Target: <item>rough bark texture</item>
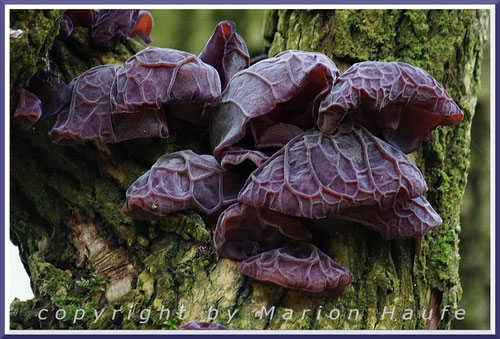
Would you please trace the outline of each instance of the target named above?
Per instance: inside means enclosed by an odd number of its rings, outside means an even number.
[[[465,113],[464,121],[456,128],[442,128],[415,154],[414,159],[424,173],[430,190],[427,197],[445,222],[440,228],[421,239],[406,241],[385,241],[375,233],[358,226],[332,228],[327,232],[313,234],[315,243],[355,275],[355,282],[339,298],[314,298],[278,287],[252,281],[239,274],[237,262],[217,258],[211,241],[214,222],[191,212],[178,213],[156,223],[137,222],[121,214],[126,188],[163,154],[183,147],[202,151],[202,145],[195,145],[171,128],[172,136],[165,140],[135,140],[107,146],[89,143],[77,146],[56,146],[47,137],[48,123],[40,123],[27,132],[11,124],[11,240],[19,247],[22,260],[31,278],[35,299],[26,302],[14,301],[11,305],[11,329],[83,328],[87,329],[172,329],[191,321],[206,321],[210,306],[218,310],[217,322],[234,329],[398,329],[449,328],[452,318],[449,311],[442,320],[437,309],[449,304],[452,315],[462,294],[458,273],[458,256],[459,211],[469,167],[470,129],[478,88],[480,62],[489,18],[488,11],[460,10],[382,10],[288,11],[268,12],[264,32],[271,44],[269,52],[273,55],[285,49],[317,50],[333,57],[343,71],[353,62],[365,60],[400,60],[422,67],[443,84]],[[71,38],[63,42],[55,40],[61,11],[11,12],[11,27],[25,29],[22,39],[11,39],[11,107],[15,107],[18,92],[37,71],[46,67],[48,57],[56,62],[67,82],[88,68],[105,63],[121,63],[144,46],[135,39],[130,39],[113,53],[102,53],[90,46],[88,30],[78,26]],[[150,321],[141,324],[140,311],[151,309]],[[269,310],[275,305],[274,317],[258,315],[264,306]],[[56,320],[55,313],[60,307],[66,310],[66,320]],[[36,314],[43,308],[48,309],[47,320],[39,321]],[[79,309],[87,311],[83,320],[72,322]],[[415,312],[410,320],[401,318],[408,308]],[[388,313],[382,318],[384,307],[389,311],[395,308],[393,320]],[[103,314],[95,323],[94,308]],[[228,311],[237,313],[228,325]],[[183,304],[185,312],[177,314]]]

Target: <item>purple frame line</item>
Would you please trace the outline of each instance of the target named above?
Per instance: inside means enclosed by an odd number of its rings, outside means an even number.
[[[319,5],[381,5],[385,4],[392,5],[456,5],[464,4],[473,5],[493,5],[498,3],[498,0],[480,0],[473,2],[469,0],[408,0],[404,1],[392,0],[383,0],[379,1],[367,0],[355,0],[351,1],[347,0],[313,0],[306,4],[304,0],[274,0],[270,1],[262,0],[240,0],[236,1],[232,0],[192,0],[188,1],[176,0],[169,1],[161,0],[148,0],[140,5],[143,7],[159,4],[168,5],[220,5],[224,4],[237,5],[292,5],[296,4]],[[3,3],[9,5],[17,4],[21,5],[49,5],[68,4],[77,5],[81,4],[88,5],[102,5],[103,3],[96,0],[82,1],[52,0],[47,1],[29,0],[20,1],[12,0],[2,0]],[[103,4],[136,4],[138,1],[130,0],[106,0]]]
[[[375,2],[367,0],[355,0],[351,2],[344,0],[339,1],[325,0],[315,0],[307,4],[341,5],[391,4],[410,5],[416,4],[423,5],[429,4],[438,5],[464,4],[473,5],[495,5],[495,11],[499,8],[499,0],[481,0],[474,2],[463,0],[452,1],[448,0],[430,0],[414,1],[380,0]],[[140,6],[144,7],[154,4],[177,5],[198,5],[202,4],[209,5],[229,4],[238,5],[257,4],[255,5],[304,4],[304,0],[274,0],[270,2],[263,0],[250,1],[246,0],[235,1],[225,0],[210,1],[192,0],[187,3],[179,0],[173,1],[150,0]],[[0,255],[3,259],[0,264],[0,302],[1,306],[0,313],[0,337],[35,339],[40,335],[27,334],[17,335],[6,335],[4,323],[5,297],[5,228],[0,233]],[[31,0],[23,1],[17,1],[1,0],[0,17],[4,19],[5,11],[5,5],[54,5],[58,4],[87,5],[104,4],[95,0],[83,1],[75,1],[53,0],[49,2],[44,2]],[[0,217],[3,224],[5,219],[5,203],[4,199],[5,187],[4,177],[5,173],[5,152],[4,135],[2,132],[1,147],[1,153],[2,165],[0,171],[1,178],[0,187],[2,194],[0,199],[3,203],[0,209]],[[395,334],[355,334],[351,335],[343,334],[329,334],[322,337],[357,337],[380,336],[398,338],[402,335]],[[444,331],[443,334],[431,334],[417,335],[422,338],[429,338],[438,336],[442,338],[454,338],[458,334],[448,334]],[[96,336],[119,337],[123,334],[98,334],[93,333],[86,335],[78,334],[70,336],[74,338],[88,338],[89,335]],[[215,334],[183,335],[173,333],[168,337],[193,338],[198,338],[202,335],[211,337],[220,336]],[[5,64],[5,31],[0,38],[2,66]],[[137,4],[135,0],[104,0],[105,4]],[[3,97],[5,90],[5,68],[1,67],[0,71],[1,79],[0,88]],[[228,334],[227,337],[252,338],[258,334]],[[297,338],[308,338],[318,335],[312,334],[285,334]],[[153,334],[130,334],[127,338],[153,337]],[[284,334],[271,334],[265,336],[272,338],[282,338]],[[496,43],[500,34],[500,23],[495,30]],[[462,338],[474,338],[478,335],[469,334],[459,335]],[[500,232],[496,232],[495,244],[500,243]],[[3,133],[5,126],[3,117],[0,121],[0,128]],[[495,129],[500,130],[500,119],[496,118]],[[496,97],[500,97],[500,90],[497,85],[495,93]],[[500,297],[497,292],[495,301],[497,306],[500,301]],[[495,79],[499,79],[500,69],[496,69]],[[495,322],[499,324],[500,316],[497,311]],[[500,169],[500,160],[496,157],[496,166]],[[495,189],[500,192],[500,182],[497,182]],[[487,337],[500,338],[499,334],[494,334]],[[497,105],[495,116],[500,118],[500,114],[496,114],[499,110]],[[49,338],[57,335],[44,335]],[[4,112],[4,116],[9,113]],[[499,154],[497,150],[495,155]]]
[[[37,337],[42,336],[48,338],[61,338],[67,335],[77,339],[88,339],[89,335],[93,337],[120,338],[132,339],[147,336],[153,338],[159,335],[151,334],[132,334],[128,335],[118,334],[79,334],[73,335],[64,333],[66,334],[42,335],[38,334],[38,335],[29,334],[25,335],[6,335],[1,338],[41,339]],[[254,338],[259,334],[227,334],[223,335],[217,334],[162,334],[161,336],[169,338],[182,338],[182,339],[206,337],[229,338],[235,338],[233,337],[248,339]],[[303,338],[308,339],[314,336],[319,336],[312,334],[271,334],[269,335],[265,335],[266,338],[276,338],[283,339],[286,337],[291,336],[295,339]],[[336,337],[337,338],[367,337],[369,336],[364,334],[354,335],[349,335],[345,334],[341,335],[327,334],[329,335],[321,335],[322,338]],[[401,338],[402,335],[391,335],[375,334],[372,336],[382,336],[392,338]],[[439,338],[450,339],[456,339],[455,336],[449,335],[439,335]],[[428,335],[421,335],[418,337],[426,338],[431,337]]]
[[[0,230],[0,255],[3,259],[0,265],[0,302],[1,306],[0,313],[0,336],[5,333],[5,328],[4,312],[6,304],[5,303],[5,227],[9,226],[5,224],[5,200],[4,202],[5,193],[5,137],[4,133],[5,129],[5,122],[4,117],[9,113],[5,112],[0,120],[1,149],[0,151],[2,164],[0,171],[1,180],[0,181],[0,187],[1,195],[0,200],[2,203],[0,209],[0,216],[3,227]],[[2,97],[5,95],[5,67],[3,65],[0,71],[1,78],[0,89]],[[2,52],[1,55],[1,64],[5,65],[4,59],[5,57],[5,34],[1,34],[0,43]],[[2,19],[2,23],[5,16],[5,6],[2,4],[0,11],[0,16]]]
[[[499,56],[495,53],[495,74],[493,75],[495,78],[495,93],[492,94],[497,98],[500,97],[500,89],[498,85],[498,81],[500,73],[497,60],[499,60]],[[498,282],[499,274],[498,274],[500,265],[496,260],[495,271],[495,305],[498,306],[500,301],[499,290],[500,283]],[[500,111],[500,107],[496,101],[495,103],[495,111],[494,113],[496,118],[494,127],[496,131],[500,131]],[[495,20],[495,51],[499,44],[500,28],[500,24],[498,24],[498,20]],[[497,213],[494,227],[496,231],[494,242],[495,240],[494,246],[500,244],[500,232],[497,231],[498,229],[497,225],[499,225]],[[495,150],[495,162],[496,174],[498,171],[500,165],[499,152],[498,147]],[[498,200],[500,188],[500,183],[496,179],[495,186],[495,198]],[[498,326],[500,319],[500,315],[498,311],[498,307],[496,307],[495,326]],[[495,16],[498,16],[500,5],[500,1],[497,1],[495,5]],[[496,147],[498,146],[496,134],[493,141]],[[495,259],[499,259],[498,253],[495,253]],[[500,337],[498,334],[498,328],[496,328],[496,337]],[[491,285],[490,287],[490,294],[491,292]]]

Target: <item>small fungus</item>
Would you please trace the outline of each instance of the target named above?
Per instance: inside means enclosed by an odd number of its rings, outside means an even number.
[[[249,53],[246,45],[243,39],[236,32],[236,27],[234,23],[230,21],[222,21],[217,25],[213,34],[200,54],[199,57],[202,61],[212,66],[219,72],[222,88],[223,90],[233,75],[249,66]]]
[[[60,22],[60,28],[59,32],[58,39],[62,40],[66,39],[72,34],[74,29],[74,25],[70,17],[66,15],[63,15]]]
[[[71,100],[73,88],[73,83],[66,84],[55,69],[55,65],[51,63],[48,71],[42,71],[32,78],[27,88],[26,89],[36,95],[42,103],[42,115],[39,120],[45,120],[61,112],[64,108],[68,106]]]
[[[203,322],[191,322],[177,329],[180,330],[228,330],[227,328],[217,323]]]
[[[141,10],[138,15],[138,21],[131,35],[138,35],[147,45],[152,43],[151,33],[154,26],[154,21],[152,15],[147,11]]]
[[[212,155],[200,155],[188,150],[167,154],[159,158],[152,168],[136,180],[126,192],[126,201],[123,211],[126,215],[137,219],[148,220],[155,220],[176,211],[191,209],[210,215],[235,202],[242,183],[239,176],[230,172],[224,172]]]
[[[246,162],[250,162],[252,165],[251,173],[255,169],[261,166],[269,157],[265,154],[259,151],[253,150],[247,150],[242,148],[236,147],[230,147],[223,152],[221,163],[221,167],[226,170],[228,170],[232,167],[244,164]]]
[[[24,89],[21,89],[20,98],[19,103],[17,107],[14,115],[14,119],[20,122],[26,129],[31,127],[35,123],[39,120],[42,114],[42,104],[39,98],[34,94]]]
[[[80,26],[88,28],[92,28],[91,27],[96,18],[96,14],[95,10],[91,9],[73,9],[69,10],[66,10],[65,15],[66,16],[70,18],[74,26]]]
[[[100,47],[106,50],[114,50],[118,44],[123,42],[126,38],[132,34],[137,24],[139,16],[139,10],[126,10],[102,9],[97,14],[96,18],[92,24],[91,29],[91,38],[95,46]]]
[[[243,261],[240,267],[241,273],[259,281],[271,282],[289,289],[300,290],[316,296],[334,296],[342,293],[345,289],[353,280],[352,273],[340,266],[329,257],[313,245],[303,243],[297,246],[274,249],[249,258]]]
[[[90,28],[96,17],[95,11],[91,9],[77,9],[75,10],[66,10],[61,20],[60,24],[60,28],[58,37],[61,41],[67,38],[72,34],[75,26],[80,26]]]
[[[236,260],[244,260],[250,257],[269,250],[280,247],[284,247],[292,242],[311,242],[311,234],[298,220],[267,209],[259,209],[239,203],[230,206],[221,214],[217,223],[214,239],[216,249],[220,256]]]

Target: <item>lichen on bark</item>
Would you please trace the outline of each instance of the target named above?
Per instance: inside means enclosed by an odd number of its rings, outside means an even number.
[[[358,225],[333,225],[329,230],[313,232],[314,241],[340,264],[352,271],[356,280],[339,298],[311,298],[273,285],[251,281],[239,273],[237,262],[216,257],[211,239],[215,221],[189,211],[177,213],[155,223],[136,221],[121,214],[126,189],[163,154],[186,148],[201,152],[205,146],[187,138],[186,127],[179,122],[169,124],[171,136],[162,140],[133,140],[111,145],[94,143],[72,146],[54,145],[47,135],[50,122],[40,123],[27,132],[11,124],[11,240],[19,246],[22,260],[32,280],[36,299],[25,302],[14,301],[11,305],[11,327],[19,329],[56,328],[111,329],[174,329],[190,321],[206,321],[211,306],[219,311],[217,322],[235,329],[423,329],[429,322],[419,316],[404,321],[400,314],[407,308],[418,313],[438,302],[456,308],[460,293],[458,277],[458,210],[466,181],[470,122],[474,109],[482,47],[488,19],[488,11],[458,10],[348,10],[322,11],[280,10],[267,13],[264,34],[270,40],[270,55],[289,48],[321,51],[334,58],[342,70],[357,60],[399,60],[415,64],[425,69],[442,82],[465,112],[465,121],[458,128],[443,128],[436,132],[434,140],[423,147],[414,158],[423,171],[431,190],[427,196],[446,222],[438,231],[415,241],[387,241]],[[39,11],[34,14],[55,18],[49,28],[44,21],[28,21],[24,12],[11,17],[12,25],[45,32],[43,43],[35,48],[41,52],[24,59],[13,60],[15,76],[11,74],[11,98],[44,64],[40,59],[46,50],[67,82],[92,66],[108,63],[122,64],[132,54],[145,47],[137,38],[129,39],[114,52],[102,52],[90,44],[88,29],[77,27],[72,37],[64,41],[55,39],[61,11]],[[61,306],[76,313],[76,304],[87,310],[94,308],[105,313],[100,319],[86,318],[74,325],[71,318],[57,322],[52,315]],[[49,321],[37,321],[36,314],[42,308],[50,308]],[[380,318],[384,306],[395,307],[395,322],[388,316]],[[151,309],[150,321],[141,323],[139,311]],[[15,72],[28,66],[33,67],[25,79]],[[438,324],[439,328],[448,328],[452,319],[448,316]],[[262,309],[271,310],[275,306],[274,318],[259,314]],[[340,313],[337,319],[328,316],[335,308]],[[120,310],[119,315],[112,320],[113,310]],[[11,50],[19,47],[11,38]]]

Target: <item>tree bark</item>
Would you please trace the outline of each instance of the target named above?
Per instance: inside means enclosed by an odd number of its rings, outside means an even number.
[[[203,146],[194,144],[170,125],[171,135],[167,140],[134,140],[106,146],[95,143],[73,146],[54,145],[47,135],[49,123],[40,123],[28,132],[11,123],[11,241],[19,247],[23,263],[30,276],[35,298],[26,302],[14,301],[11,305],[11,329],[48,329],[71,328],[94,329],[173,329],[190,321],[206,321],[210,308],[218,310],[217,322],[234,329],[400,329],[449,328],[462,292],[458,274],[459,211],[469,168],[470,127],[477,97],[482,51],[489,20],[489,11],[463,10],[363,10],[303,11],[282,10],[268,12],[263,32],[270,43],[269,55],[288,49],[320,51],[332,57],[342,71],[354,62],[366,60],[404,61],[423,68],[443,84],[465,113],[464,121],[458,127],[437,129],[432,140],[412,156],[424,174],[430,189],[426,196],[445,222],[439,229],[417,240],[387,241],[360,226],[339,227],[313,234],[315,244],[355,275],[355,282],[338,298],[314,298],[276,286],[252,281],[238,273],[239,262],[217,258],[212,244],[213,220],[204,220],[194,212],[176,213],[156,223],[138,222],[121,214],[127,187],[163,154],[179,148],[191,148],[199,152]],[[145,46],[136,39],[129,39],[114,52],[104,53],[91,47],[88,29],[78,27],[67,41],[56,40],[61,11],[32,11],[37,19],[28,21],[25,11],[11,12],[11,27],[24,29],[25,35],[20,39],[11,39],[11,103],[16,103],[18,92],[36,72],[46,67],[46,59],[54,60],[67,82],[91,66],[107,63],[120,63]],[[65,309],[65,320],[56,320],[57,309]],[[47,320],[39,320],[37,314],[47,308]],[[81,316],[80,308],[86,311],[84,319],[73,322],[75,315]],[[447,305],[451,308],[442,318],[438,310]],[[263,307],[270,312],[274,308],[274,315],[260,315]],[[103,315],[95,322],[94,308]],[[152,313],[146,323],[147,309]]]

